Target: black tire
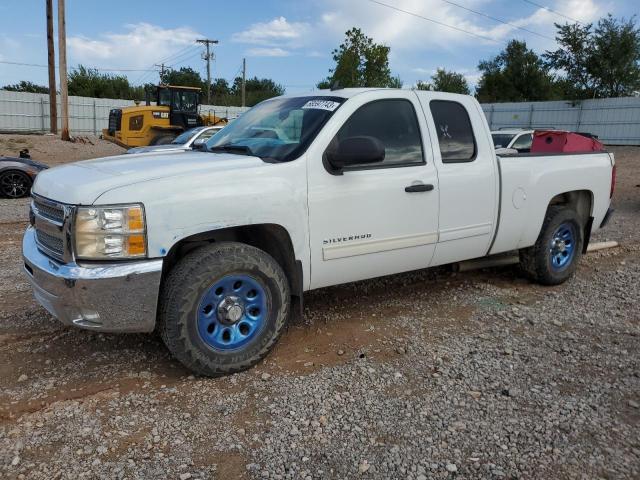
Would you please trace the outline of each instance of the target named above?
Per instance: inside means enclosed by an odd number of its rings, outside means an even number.
[[[18,170],[11,170],[0,173],[0,195],[9,198],[21,198],[29,195],[32,184],[31,178],[25,173]]]
[[[290,306],[290,289],[286,276],[279,264],[267,253],[249,245],[232,242],[213,243],[189,253],[171,270],[163,284],[159,309],[158,330],[164,342],[172,354],[185,366],[196,373],[208,376],[218,376],[237,372],[250,368],[264,358],[274,346],[284,330],[289,316]],[[216,349],[204,340],[199,331],[199,317],[203,300],[217,282],[233,275],[243,275],[251,277],[263,287],[267,313],[250,341],[240,348],[229,350]]]
[[[520,250],[520,264],[525,273],[533,280],[544,285],[558,285],[569,279],[575,272],[582,253],[584,238],[584,230],[575,211],[571,208],[560,206],[553,206],[548,209],[540,234],[534,246]],[[559,229],[565,226],[572,231],[571,240],[572,255],[566,259],[566,263],[561,266],[554,263],[554,236]],[[563,251],[555,250],[559,255],[563,255],[566,247],[562,244]]]
[[[151,145],[163,145],[170,144],[176,137],[176,135],[172,134],[160,134],[153,138],[150,144]]]

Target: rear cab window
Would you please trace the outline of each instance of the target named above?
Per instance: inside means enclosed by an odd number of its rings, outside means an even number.
[[[443,100],[432,100],[429,104],[431,113],[435,124],[442,161],[444,163],[460,163],[471,162],[475,160],[477,153],[477,146],[469,115],[466,109],[462,104],[455,101]]]

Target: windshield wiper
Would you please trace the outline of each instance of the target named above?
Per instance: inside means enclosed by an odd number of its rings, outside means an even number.
[[[245,155],[255,156],[255,155],[248,146],[240,145],[225,144],[223,145],[215,146],[208,149],[211,152],[222,151],[230,153],[244,154]]]

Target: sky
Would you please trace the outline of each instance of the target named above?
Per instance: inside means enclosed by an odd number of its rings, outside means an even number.
[[[390,0],[235,0],[226,2],[207,0],[108,0],[66,0],[68,67],[83,65],[125,75],[135,84],[159,81],[157,63],[173,68],[189,66],[206,75],[202,46],[195,43],[198,38],[217,39],[211,77],[221,77],[231,81],[239,72],[244,57],[247,63],[247,75],[270,78],[285,86],[288,93],[311,91],[319,81],[325,78],[333,64],[331,53],[343,40],[345,32],[356,25],[377,42],[390,46],[390,67],[394,75],[399,75],[406,88],[421,80],[428,80],[439,67],[463,73],[472,86],[479,78],[478,61],[494,57],[512,37],[524,41],[538,53],[556,48],[554,22],[592,22],[609,13],[617,17],[629,18],[640,10],[636,0]],[[36,66],[14,65],[7,62],[47,65],[45,0],[0,0],[0,86],[26,80],[47,85],[47,69]]]

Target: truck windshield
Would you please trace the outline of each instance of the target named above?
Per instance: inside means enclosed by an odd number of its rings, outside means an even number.
[[[220,151],[257,156],[266,161],[283,162],[293,160],[302,154],[310,144],[327,121],[346,99],[338,97],[308,96],[307,97],[277,98],[262,102],[245,113],[207,141],[207,150],[215,152]]]
[[[513,139],[515,136],[515,134],[492,134],[493,141],[494,145],[494,148],[506,148]]]

